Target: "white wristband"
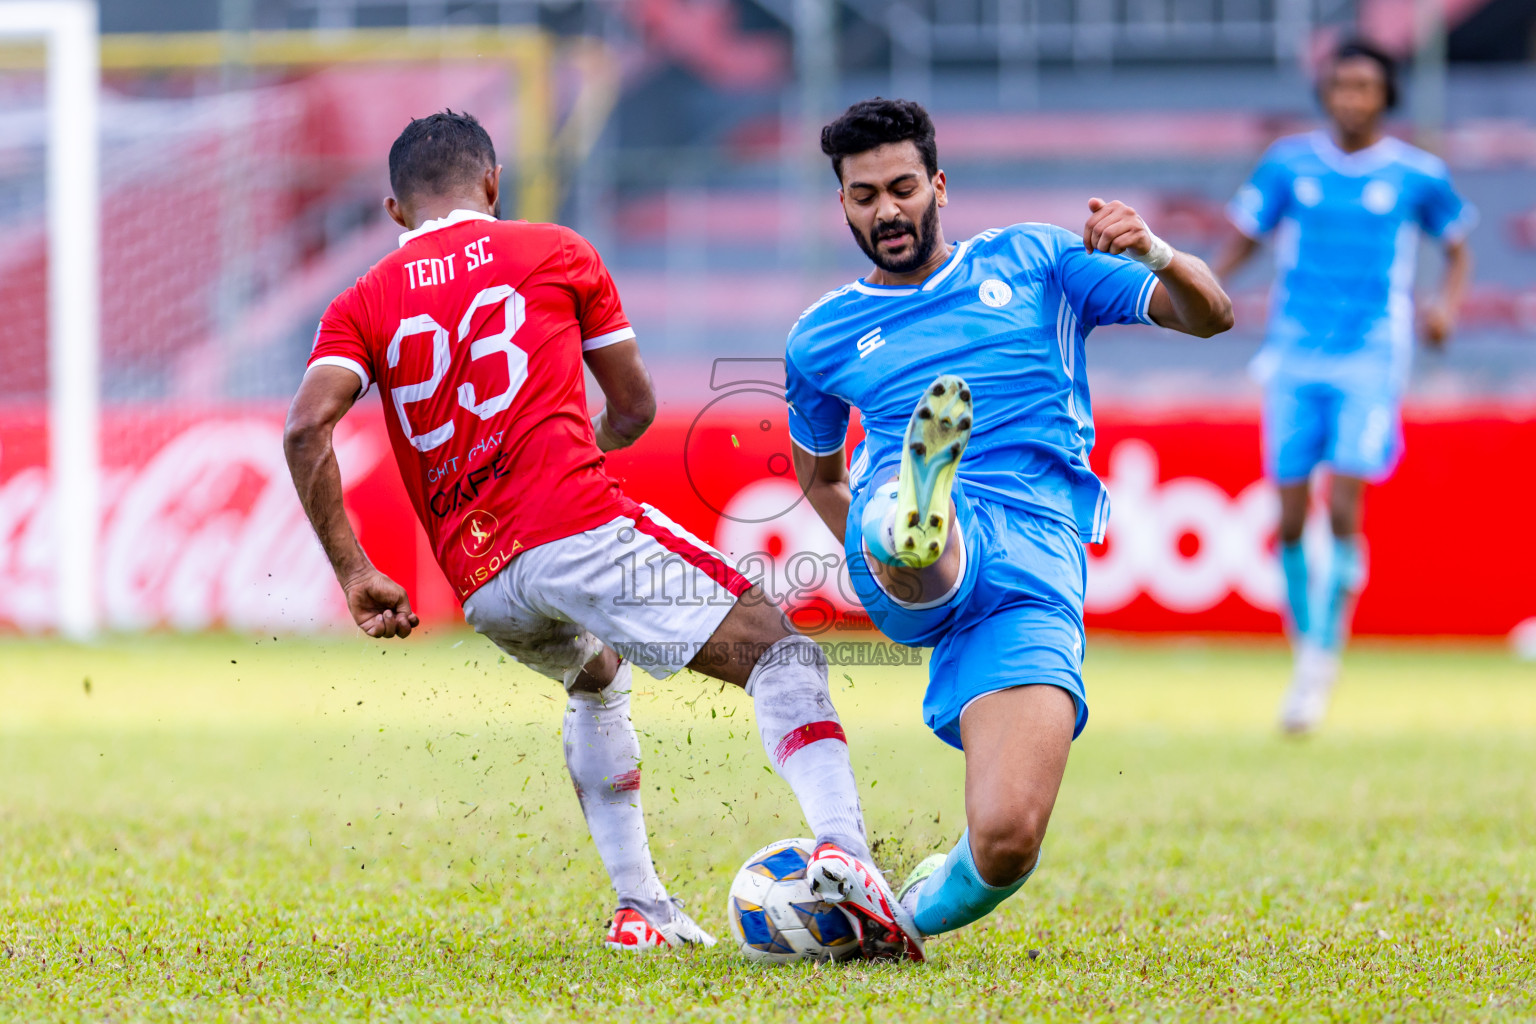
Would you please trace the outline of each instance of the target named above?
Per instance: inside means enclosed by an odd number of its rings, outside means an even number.
[[[1173,260],[1175,251],[1170,245],[1149,231],[1151,242],[1149,250],[1145,255],[1139,255],[1133,252],[1127,252],[1128,256],[1154,273],[1165,269]]]

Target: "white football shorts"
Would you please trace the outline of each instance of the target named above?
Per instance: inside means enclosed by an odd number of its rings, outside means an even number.
[[[648,504],[640,504],[633,515],[621,515],[596,528],[538,546],[519,555],[463,603],[467,622],[511,657],[570,688],[584,666],[606,645],[656,678],[666,678],[691,662],[736,602],[752,585],[717,551]]]

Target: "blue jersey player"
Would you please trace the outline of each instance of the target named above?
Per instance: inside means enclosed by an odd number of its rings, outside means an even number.
[[[1276,141],[1228,209],[1237,233],[1217,264],[1223,280],[1252,254],[1263,236],[1274,234],[1278,275],[1265,345],[1254,364],[1264,382],[1264,447],[1266,471],[1280,489],[1279,544],[1295,658],[1293,681],[1280,711],[1281,727],[1292,733],[1314,728],[1327,709],[1355,600],[1364,578],[1360,537],[1364,488],[1389,476],[1402,452],[1399,405],[1409,369],[1414,330],[1412,287],[1421,232],[1440,241],[1448,258],[1439,298],[1424,309],[1420,322],[1427,342],[1438,347],[1449,333],[1471,265],[1465,239],[1476,213],[1455,193],[1442,160],[1381,133],[1381,119],[1396,100],[1392,61],[1369,46],[1351,42],[1339,48],[1319,92],[1333,129]],[[1309,567],[1302,543],[1312,473],[1321,465],[1330,468],[1331,556],[1322,574]]]
[[[938,213],[948,200],[930,116],[915,102],[877,99],[856,104],[823,130],[822,145],[839,179],[842,209],[855,240],[874,265],[870,274],[822,297],[801,316],[787,339],[787,387],[796,471],[814,509],[843,544],[854,584],[875,625],[898,642],[933,648],[923,715],[938,737],[965,751],[967,832],[950,853],[929,857],[900,891],[896,917],[903,930],[934,935],[975,921],[1020,887],[1034,869],[1071,746],[1089,714],[1082,679],[1085,542],[1103,539],[1109,498],[1087,462],[1095,438],[1084,361],[1086,335],[1100,323],[1148,323],[1206,337],[1231,327],[1231,303],[1203,262],[1169,248],[1129,206],[1092,199],[1083,233],[1037,223],[995,228],[953,245],[945,239]],[[822,898],[877,916],[865,905],[879,896],[834,849],[812,858],[808,876]],[[862,414],[866,437],[850,462],[842,449],[851,408]]]

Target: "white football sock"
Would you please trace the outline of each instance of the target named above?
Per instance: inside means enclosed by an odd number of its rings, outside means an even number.
[[[610,684],[600,692],[570,692],[563,727],[564,756],[591,835],[618,896],[618,906],[635,908],[656,924],[669,922],[674,909],[651,860],[640,794],[640,747],[630,716],[631,666],[624,661]]]
[[[789,783],[818,842],[832,842],[865,861],[870,859],[855,779],[844,733],[829,696],[826,657],[820,646],[806,636],[792,635],[771,646],[759,659],[744,688],[751,697],[763,745],[773,768]]]

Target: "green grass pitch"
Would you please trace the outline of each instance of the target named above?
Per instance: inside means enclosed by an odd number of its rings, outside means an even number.
[[[930,964],[755,967],[730,949],[626,959],[597,948],[612,900],[559,759],[560,695],[470,634],[442,633],[400,643],[231,637],[115,639],[89,650],[14,638],[0,645],[0,1017],[17,1020],[1106,1020],[1529,1020],[1536,1016],[1536,669],[1491,646],[1361,645],[1349,655],[1334,717],[1315,739],[1285,742],[1270,725],[1287,670],[1280,645],[1093,641],[1085,671],[1094,714],[1074,751],[1038,876],[991,920],[931,943]],[[765,841],[805,831],[787,791],[766,769],[746,698],[687,673],[667,682],[640,681],[634,709],[645,749],[643,790],[662,876],[705,926],[725,936],[724,895],[740,859]],[[890,870],[951,844],[962,828],[961,759],[920,727],[921,667],[832,670],[873,833]]]

